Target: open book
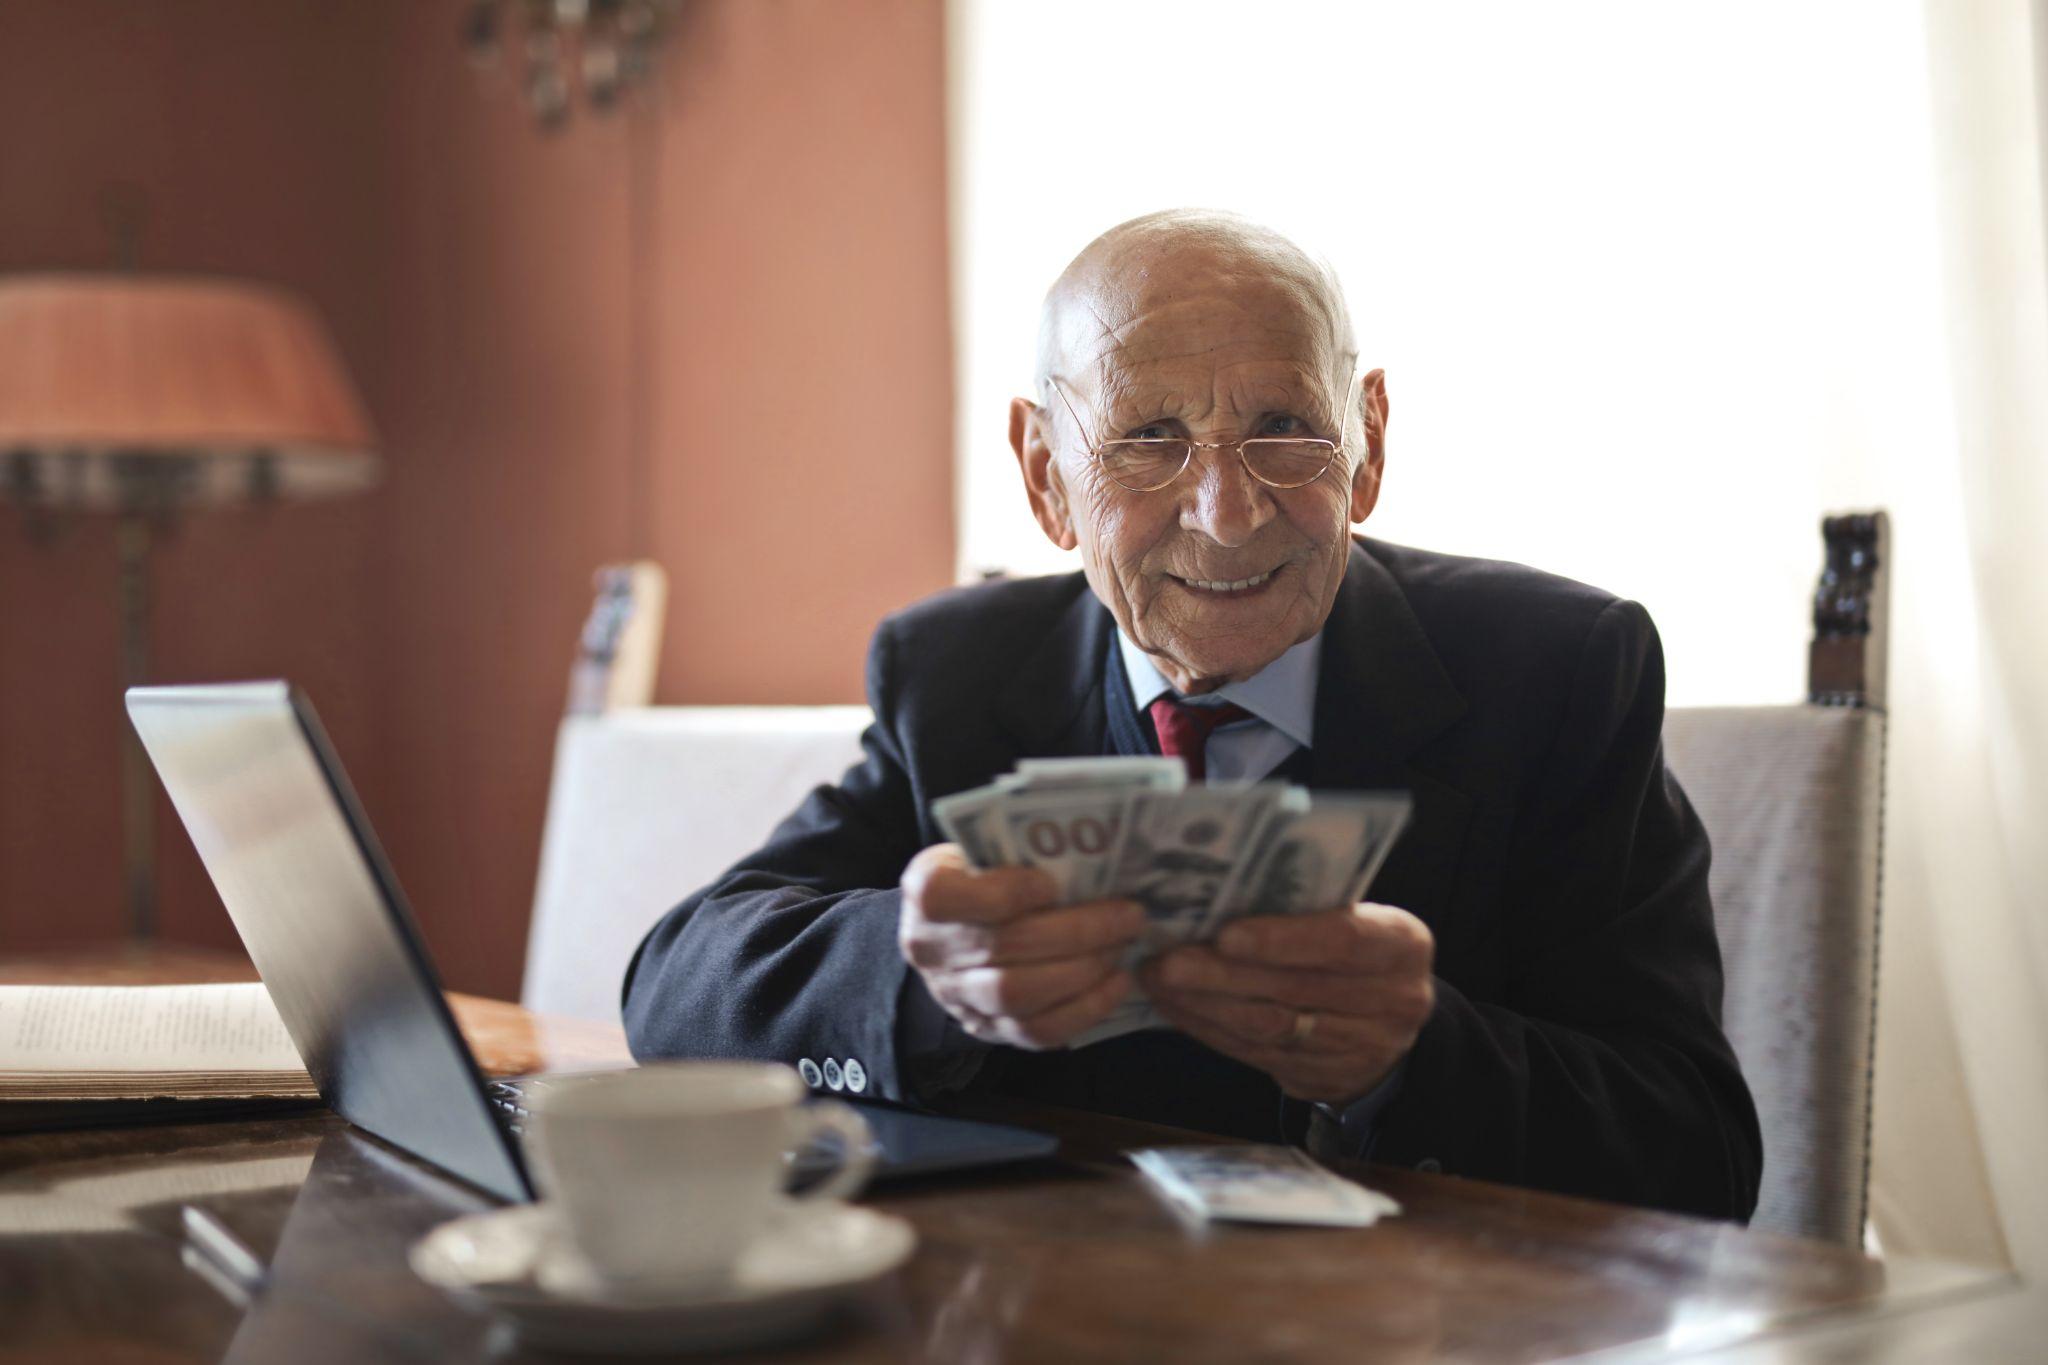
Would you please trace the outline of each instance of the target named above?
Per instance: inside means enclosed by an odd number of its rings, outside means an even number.
[[[0,986],[0,1109],[22,1103],[171,1100],[313,1099],[318,1094],[267,992],[261,983],[129,986]]]

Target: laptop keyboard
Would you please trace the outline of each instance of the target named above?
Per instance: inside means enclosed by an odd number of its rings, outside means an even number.
[[[867,1103],[858,1106],[873,1131],[869,1154],[880,1163],[877,1178],[953,1170],[1054,1155],[1059,1145],[1053,1139],[1021,1129],[904,1111],[895,1106]],[[508,1133],[523,1142],[531,1112],[525,1102],[529,1087],[547,1084],[544,1076],[485,1081],[484,1094],[493,1117]],[[837,1137],[833,1136],[782,1155],[794,1194],[832,1173],[840,1164]]]
[[[500,1125],[515,1136],[524,1136],[525,1124],[531,1113],[522,1103],[523,1093],[516,1082],[495,1081],[487,1084],[485,1094],[494,1115]]]

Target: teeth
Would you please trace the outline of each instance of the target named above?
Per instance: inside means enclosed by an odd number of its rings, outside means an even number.
[[[1240,591],[1263,583],[1271,577],[1273,570],[1247,579],[1232,581],[1210,580],[1185,580],[1192,586],[1211,591]]]

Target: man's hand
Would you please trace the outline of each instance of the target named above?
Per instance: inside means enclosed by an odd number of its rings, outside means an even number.
[[[1420,919],[1395,907],[1363,902],[1355,906],[1306,915],[1248,917],[1225,927],[1214,945],[1179,948],[1140,968],[1140,983],[1151,1002],[1168,1022],[1213,1049],[1266,1072],[1292,1097],[1342,1106],[1364,1096],[1382,1081],[1412,1046],[1433,1006],[1433,937]]]
[[[903,874],[899,943],[904,957],[921,976],[934,999],[975,1038],[1033,1050],[1059,1047],[1106,1017],[1135,987],[1119,964],[1125,950],[1145,927],[1144,913],[1135,902],[1114,900],[1055,907],[1052,879],[1034,868],[974,869],[956,844],[928,846],[910,861]]]

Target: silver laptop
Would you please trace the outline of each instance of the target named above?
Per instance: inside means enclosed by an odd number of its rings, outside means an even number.
[[[483,1077],[446,1004],[442,988],[392,870],[307,698],[286,682],[130,689],[128,713],[323,1099],[348,1121],[504,1199],[522,1201],[536,1196],[520,1144],[521,1095],[546,1077],[490,1082]],[[877,1175],[908,1175],[1052,1155],[1058,1142],[1036,1132],[869,1103],[860,1106],[877,1138]]]

